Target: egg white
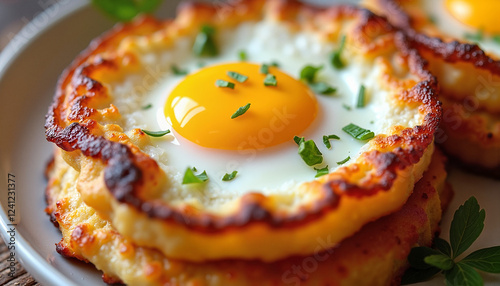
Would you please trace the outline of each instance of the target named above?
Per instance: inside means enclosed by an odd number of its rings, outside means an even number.
[[[245,50],[248,55],[248,61],[259,64],[277,61],[283,71],[296,78],[305,65],[325,66],[318,74],[320,80],[326,81],[338,90],[334,96],[317,95],[319,110],[317,118],[305,132],[297,135],[314,140],[324,157],[324,163],[318,167],[329,166],[330,173],[339,167],[337,163],[350,155],[351,161],[356,159],[367,142],[356,140],[340,129],[351,122],[379,134],[396,123],[405,126],[414,126],[421,118],[413,111],[390,108],[386,101],[389,91],[384,90],[376,83],[381,70],[372,66],[352,64],[339,71],[334,69],[329,62],[329,54],[338,47],[320,40],[318,36],[303,32],[292,32],[285,25],[270,21],[255,23],[245,23],[233,28],[218,31],[217,38],[220,50],[220,57],[198,59],[191,53],[193,38],[178,39],[170,50],[156,53],[142,53],[141,60],[146,72],[127,76],[122,82],[109,86],[114,97],[114,102],[123,117],[122,127],[128,132],[133,129],[159,130],[172,129],[164,117],[164,104],[170,92],[184,77],[172,75],[170,68],[173,64],[192,73],[200,69],[200,64],[207,65],[238,61],[238,51]],[[167,175],[169,182],[169,192],[163,192],[163,198],[173,204],[179,203],[201,204],[204,208],[217,212],[222,204],[238,198],[246,193],[255,191],[265,194],[294,194],[301,183],[313,180],[316,174],[314,169],[306,165],[298,154],[298,147],[293,140],[270,148],[236,151],[205,148],[188,141],[172,130],[173,134],[158,138],[151,138],[152,144],[142,150],[156,160]],[[196,167],[199,171],[206,170],[210,180],[204,184],[181,185],[186,167]],[[361,83],[366,87],[367,105],[363,108],[354,108]],[[322,135],[337,134],[341,139],[331,141],[332,149],[328,150],[322,142]],[[229,182],[221,181],[222,175],[238,170],[237,178]],[[144,111],[141,107],[152,103],[153,107]],[[344,109],[343,105],[351,106],[351,110]]]
[[[422,2],[425,13],[434,20],[434,23],[440,31],[449,36],[463,42],[470,42],[471,40],[466,37],[467,33],[473,35],[478,33],[479,29],[466,25],[456,19],[446,8],[444,0],[437,1],[429,0],[423,0]],[[488,35],[484,35],[482,39],[476,43],[486,52],[493,55],[500,56],[500,44],[493,41],[492,37]]]

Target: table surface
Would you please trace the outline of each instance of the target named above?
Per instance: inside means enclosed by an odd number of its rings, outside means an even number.
[[[16,269],[14,277],[9,276],[8,274],[10,271],[9,267],[9,263],[7,260],[9,253],[8,249],[6,245],[2,239],[0,239],[0,285],[11,286],[25,286],[42,285],[37,283],[35,279],[21,266],[19,262],[15,261],[15,267]]]

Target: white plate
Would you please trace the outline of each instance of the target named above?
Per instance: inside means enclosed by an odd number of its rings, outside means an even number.
[[[18,259],[33,276],[44,285],[104,285],[98,272],[90,265],[61,257],[55,250],[54,244],[62,238],[59,232],[50,222],[44,211],[44,191],[46,182],[43,177],[43,170],[52,150],[52,145],[46,142],[44,134],[44,117],[51,102],[56,81],[62,71],[80,51],[88,45],[89,41],[111,27],[112,23],[82,1],[73,1],[65,0],[41,14],[20,33],[21,37],[11,43],[0,56],[0,132],[0,167],[1,235],[8,240],[9,221],[6,213],[7,207],[8,172],[15,175],[16,193],[16,215],[17,221],[15,241],[15,252]],[[472,248],[476,249],[500,244],[500,182],[474,176],[452,168],[450,178],[456,193],[449,211],[443,219],[443,237],[447,238],[450,223],[454,210],[470,196],[475,195],[482,207],[486,209],[486,220],[484,232]],[[168,0],[163,4],[161,18],[173,17],[177,2]],[[487,285],[500,285],[500,275],[482,274]],[[442,276],[421,285],[444,285]],[[314,0],[317,4],[323,0]]]

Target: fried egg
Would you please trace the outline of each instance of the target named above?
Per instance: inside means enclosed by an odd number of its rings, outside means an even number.
[[[148,19],[117,28],[77,60],[60,81],[59,91],[47,117],[47,138],[65,151],[61,155],[80,175],[76,184],[84,202],[109,221],[119,233],[137,245],[157,249],[170,258],[197,262],[228,258],[273,261],[294,255],[307,255],[317,251],[316,237],[328,237],[328,248],[357,232],[365,224],[401,208],[430,162],[433,151],[433,136],[440,117],[440,107],[435,97],[436,82],[422,60],[387,22],[368,11],[349,6],[318,9],[292,1],[245,1],[223,13],[210,5],[194,4],[183,7],[175,20],[162,23]],[[200,56],[198,42],[207,44],[209,56]]]
[[[496,1],[449,0],[435,1],[426,0],[421,2],[426,13],[430,18],[437,29],[448,36],[463,42],[470,42],[478,44],[483,50],[497,56],[500,54],[500,44],[498,36],[500,36],[500,27],[498,24],[498,17],[497,12],[500,11],[500,4]]]
[[[159,139],[152,138],[152,143],[145,151],[160,162],[179,192],[189,191],[193,186],[181,184],[184,171],[189,167],[205,170],[210,178],[202,187],[208,192],[216,192],[221,201],[220,192],[228,199],[256,190],[270,192],[282,190],[287,191],[298,184],[314,179],[316,171],[303,162],[297,151],[298,147],[293,138],[299,136],[314,140],[324,158],[324,162],[315,167],[328,167],[334,171],[347,156],[354,160],[367,141],[358,140],[341,130],[349,124],[353,123],[378,134],[391,125],[392,115],[399,114],[400,124],[406,127],[414,125],[420,119],[414,114],[391,110],[382,103],[388,92],[378,88],[375,81],[382,71],[365,66],[351,65],[338,71],[329,64],[329,55],[338,47],[323,42],[315,36],[305,33],[293,33],[285,26],[269,22],[257,23],[245,23],[233,30],[221,31],[218,41],[221,50],[219,57],[198,59],[192,54],[192,42],[187,39],[177,41],[174,49],[162,55],[144,55],[142,61],[147,65],[146,69],[153,70],[159,65],[166,72],[159,75],[161,80],[145,94],[139,92],[143,79],[134,75],[112,88],[116,105],[126,121],[124,131],[139,128],[147,130],[172,130],[172,134]],[[337,90],[331,95],[316,94],[299,78],[301,69],[308,65],[322,68],[317,75],[319,80],[327,83]],[[270,66],[270,73],[276,75],[277,87],[264,86],[265,75],[259,71],[262,64],[278,63],[279,67]],[[365,107],[356,108],[358,93],[361,85],[365,86]],[[227,75],[230,70],[248,76],[248,80],[241,84]],[[252,107],[243,115],[234,119],[229,118],[238,108],[249,103]],[[211,194],[195,192],[202,203],[209,205],[214,199]],[[328,149],[323,143],[323,135],[338,135],[341,140],[331,140],[332,148]],[[235,82],[235,89],[218,87],[215,83],[219,79]],[[237,170],[238,176],[230,182],[221,182],[222,175]],[[169,70],[172,65],[191,73],[186,76],[176,76]],[[238,61],[239,51],[246,51],[248,62]],[[150,104],[154,107],[146,110],[140,108]],[[213,210],[221,209],[219,205],[214,205]]]

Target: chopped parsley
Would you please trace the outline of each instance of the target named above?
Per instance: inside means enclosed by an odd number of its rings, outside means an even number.
[[[170,130],[160,131],[150,131],[142,129],[141,130],[142,132],[152,137],[161,137],[170,133]]]
[[[330,139],[334,139],[339,140],[340,138],[339,136],[335,135],[331,134],[333,135],[324,135],[323,138],[323,142],[325,146],[329,149],[331,149],[331,146]]]
[[[249,103],[244,106],[240,107],[239,107],[237,111],[231,116],[231,119],[233,119],[242,115],[245,114],[250,107],[251,104]]]
[[[337,90],[326,83],[322,82],[316,82],[316,80],[315,80],[317,72],[321,70],[324,66],[317,66],[317,67],[310,65],[308,65],[303,68],[302,69],[300,73],[300,79],[306,82],[315,93],[323,95],[330,95],[337,91]]]
[[[198,57],[206,56],[210,57],[217,56],[219,52],[214,38],[215,32],[215,28],[211,26],[205,25],[201,29],[195,40],[193,47],[193,51]]]
[[[344,35],[341,39],[341,41],[338,49],[335,51],[330,55],[330,59],[331,63],[334,68],[339,69],[343,68],[345,65],[341,58],[342,51],[343,51],[345,46],[346,36]]]
[[[244,50],[240,50],[238,53],[238,57],[240,61],[246,61],[248,58],[247,52]]]
[[[269,72],[269,65],[267,64],[262,64],[260,67],[260,73],[264,74],[268,74]]]
[[[293,138],[294,142],[298,145],[300,145],[301,142],[304,141],[304,137],[293,136],[295,137]]]
[[[147,110],[151,108],[152,108],[153,105],[150,103],[146,105],[141,108],[143,110]]]
[[[323,162],[323,157],[317,146],[313,140],[308,140],[306,141],[302,138],[300,141],[299,147],[298,149],[298,153],[306,164],[309,166],[311,166],[319,164]]]
[[[339,165],[342,165],[349,161],[351,159],[349,155],[348,157],[343,160],[342,160],[338,162],[335,162]]]
[[[363,108],[365,105],[365,86],[363,85],[361,85],[359,91],[358,90],[358,95],[356,107],[359,108]]]
[[[227,74],[230,77],[236,80],[241,83],[245,82],[248,78],[248,76],[243,75],[236,72],[230,71],[228,71]]]
[[[374,136],[374,132],[371,131],[367,129],[362,128],[352,123],[342,128],[343,132],[344,131],[356,139],[361,140],[365,140],[372,139]]]
[[[319,82],[317,83],[313,83],[309,84],[309,85],[314,92],[318,94],[325,95],[331,95],[335,93],[336,91],[336,89],[327,84],[323,82]]]
[[[492,37],[493,42],[497,43],[495,44],[500,44],[500,35],[496,35]]]
[[[143,13],[151,13],[155,11],[162,2],[161,0],[152,0],[130,1],[120,1],[98,0],[92,0],[92,4],[104,12],[109,16],[116,20],[120,21],[125,22],[131,21],[136,15]]]
[[[317,72],[323,68],[323,66],[319,66],[315,67],[315,66],[308,65],[303,68],[302,69],[300,73],[300,79],[305,81],[308,83],[314,83]]]
[[[467,33],[464,35],[465,39],[466,39],[475,43],[482,41],[484,39],[484,35],[482,30],[481,29],[474,33]]]
[[[267,86],[277,86],[277,81],[275,76],[269,73],[268,73],[265,78],[264,81],[264,85]]]
[[[223,176],[222,181],[229,181],[233,180],[236,176],[238,172],[236,170],[231,173],[227,173]]]
[[[234,83],[219,79],[217,80],[216,81],[216,85],[217,87],[228,88],[234,89],[235,85]]]
[[[351,107],[346,104],[342,104],[342,107],[347,110],[350,111],[351,109]]]
[[[180,69],[177,65],[173,64],[171,66],[171,70],[174,75],[181,76],[189,74],[187,70]]]
[[[182,183],[183,184],[203,183],[204,182],[208,180],[208,175],[207,177],[206,171],[204,171],[200,174],[196,175],[193,173],[197,171],[196,170],[195,168],[190,168],[188,167],[185,172]]]
[[[317,171],[317,175],[316,173],[315,178],[317,178],[328,174],[329,173],[329,169],[328,164],[326,167],[318,169],[319,168],[315,168],[313,169]]]

